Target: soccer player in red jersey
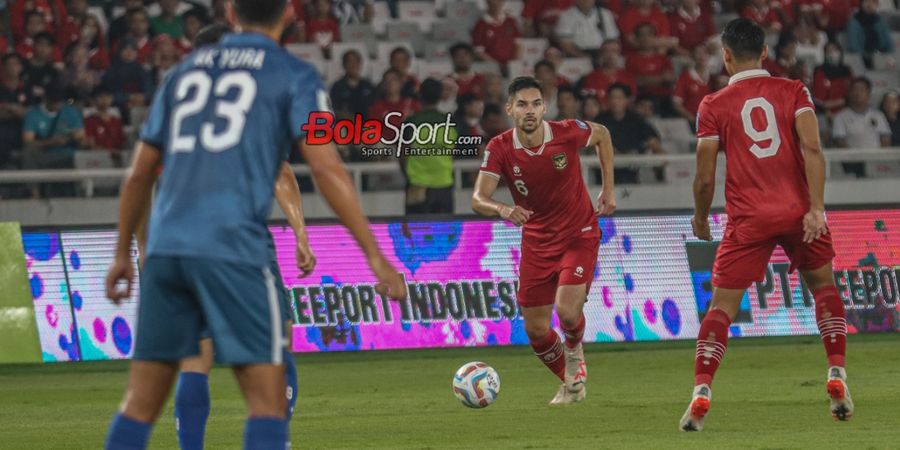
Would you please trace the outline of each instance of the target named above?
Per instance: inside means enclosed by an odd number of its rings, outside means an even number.
[[[583,306],[594,276],[601,234],[596,216],[612,214],[616,207],[613,173],[613,149],[608,130],[601,125],[577,120],[543,121],[545,110],[540,85],[533,77],[518,77],[508,88],[507,114],[513,118],[516,127],[492,139],[486,147],[472,202],[473,211],[485,216],[499,216],[523,228],[517,299],[522,311],[526,331],[535,354],[563,383],[551,404],[571,403],[583,400],[586,394],[585,385],[587,374],[581,342],[585,327]],[[578,151],[585,146],[594,146],[602,163],[603,189],[595,210],[583,179]],[[510,205],[492,199],[501,178],[505,179],[515,203]],[[554,303],[565,337],[565,344],[550,326]]]
[[[809,92],[800,81],[774,78],[761,69],[761,62],[768,57],[764,29],[747,19],[737,19],[727,24],[722,34],[724,61],[731,78],[727,87],[704,98],[698,112],[697,176],[694,183],[695,213],[692,222],[694,235],[703,240],[712,240],[708,219],[715,186],[717,154],[721,149],[727,156],[726,195],[727,224],[715,258],[712,280],[714,289],[710,309],[700,324],[695,363],[695,386],[692,400],[680,423],[682,431],[700,431],[710,405],[712,379],[727,348],[729,328],[747,288],[755,281],[762,281],[767,264],[776,245],[784,249],[791,261],[791,270],[797,269],[815,298],[815,316],[828,358],[827,391],[831,399],[831,413],[837,420],[848,420],[854,411],[846,382],[845,361],[846,327],[844,306],[834,282],[832,271],[833,248],[824,213],[825,160],[822,154],[817,121]]]

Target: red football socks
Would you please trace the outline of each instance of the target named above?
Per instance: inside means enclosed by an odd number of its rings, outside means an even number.
[[[728,329],[732,321],[726,312],[713,308],[705,317],[701,324],[696,347],[695,372],[695,385],[707,384],[711,385],[716,371],[726,351],[728,339]]]
[[[563,330],[565,337],[565,345],[570,349],[575,348],[582,340],[585,329],[585,316],[582,314],[576,326],[570,329],[561,323],[561,327]]]
[[[827,286],[814,292],[816,321],[826,352],[829,366],[844,366],[845,362],[847,326],[845,316],[845,308],[836,286]]]
[[[555,331],[551,330],[544,336],[536,340],[531,340],[530,342],[535,354],[560,380],[564,380],[565,366],[565,359],[561,339]]]

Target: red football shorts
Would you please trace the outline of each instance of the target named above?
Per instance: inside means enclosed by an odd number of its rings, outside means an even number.
[[[600,240],[600,236],[580,236],[570,240],[567,246],[561,252],[534,251],[541,244],[531,244],[523,239],[522,254],[520,265],[520,281],[517,296],[518,303],[523,307],[533,307],[550,305],[554,304],[558,286],[586,284],[586,292],[589,292],[597,262]]]
[[[801,229],[787,233],[758,239],[742,234],[740,225],[733,226],[731,222],[726,227],[725,234],[718,248],[713,269],[712,285],[723,289],[747,289],[755,282],[764,282],[766,268],[776,245],[781,245],[791,262],[789,272],[796,270],[812,270],[820,268],[831,261],[835,257],[830,233],[824,235],[809,245],[803,242],[804,233]]]

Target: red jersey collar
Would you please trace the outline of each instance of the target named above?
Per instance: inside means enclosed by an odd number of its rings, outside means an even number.
[[[513,143],[514,149],[522,149],[528,154],[532,156],[541,155],[547,143],[551,141],[553,137],[552,133],[552,129],[547,121],[543,121],[544,135],[543,142],[537,151],[538,152],[534,152],[525,147],[520,141],[517,134],[517,128],[512,129],[513,139]]]
[[[752,69],[740,72],[732,76],[729,80],[728,84],[729,86],[746,79],[760,77],[768,77],[771,75],[768,71],[761,69]]]

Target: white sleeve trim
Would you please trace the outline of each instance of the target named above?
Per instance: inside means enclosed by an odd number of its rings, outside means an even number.
[[[482,169],[479,171],[484,174],[495,178],[499,180],[500,178],[501,180],[501,175],[498,174],[493,172]]]
[[[809,111],[815,112],[815,110],[811,107],[810,107],[806,106],[808,107],[803,107],[795,111],[795,118],[804,112]]]
[[[719,141],[721,137],[717,136],[704,136],[702,137],[698,137],[698,140],[712,140]]]

